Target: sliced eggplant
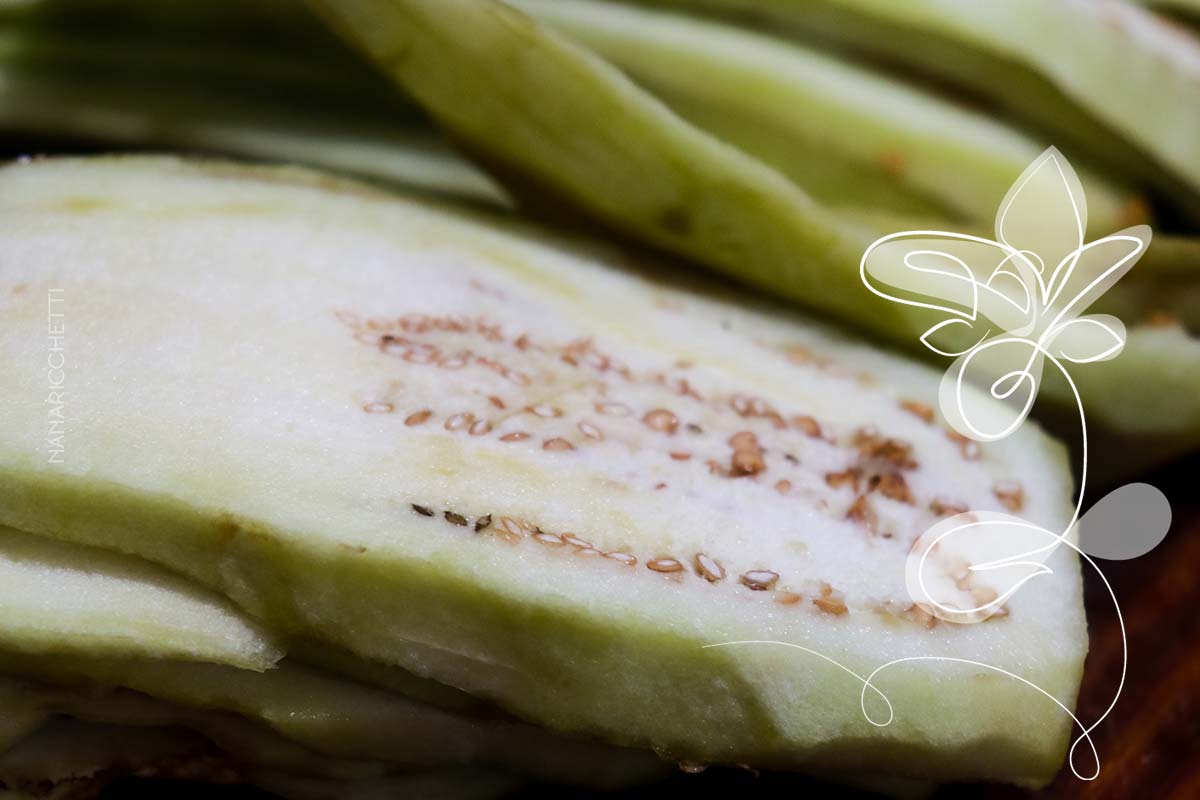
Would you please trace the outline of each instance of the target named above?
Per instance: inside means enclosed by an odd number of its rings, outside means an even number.
[[[253,750],[255,763],[303,773],[309,751],[349,763],[360,761],[415,768],[493,765],[559,782],[605,787],[626,785],[660,776],[665,766],[651,753],[568,739],[462,701],[456,690],[395,671],[387,674],[399,692],[372,688],[289,660],[273,665],[280,652],[254,625],[210,592],[135,558],[3,529],[0,542],[0,671],[34,681],[81,689],[85,698],[128,689],[171,703],[169,716],[134,718],[138,724],[178,724],[196,729],[236,756]],[[46,690],[41,700],[14,714],[2,737],[12,740],[46,713],[66,713],[107,722],[129,723],[102,710],[90,713],[69,693]],[[355,673],[353,657],[343,656],[332,663]],[[146,703],[148,711],[163,712],[167,705]],[[224,638],[230,643],[220,648],[207,644]],[[242,643],[253,634],[254,648]],[[178,642],[196,643],[183,649]]]
[[[599,0],[512,0],[511,4],[598,53],[622,68],[688,119],[777,166],[822,202],[833,205],[901,203],[884,192],[907,192],[912,213],[935,200],[945,215],[992,222],[999,201],[1019,175],[1048,145],[1004,123],[926,91],[811,48],[716,23]],[[1101,235],[1140,222],[1136,194],[1092,178],[1084,180],[1089,202],[1089,224]],[[831,162],[842,165],[850,180],[839,174],[813,180]],[[859,201],[853,192],[872,175],[878,187]]]
[[[687,123],[609,64],[505,4],[480,0],[345,0],[334,3],[315,0],[334,26],[355,42],[530,206],[557,215],[567,205],[609,226],[916,351],[923,333],[944,319],[928,310],[875,301],[865,294],[859,275],[860,256],[881,231],[819,204],[777,171]],[[1133,383],[1156,395],[1173,389],[1157,365],[1131,356],[1132,350],[1119,360],[1087,367],[1102,380]],[[1176,418],[1171,446],[1153,450],[1160,459],[1186,452],[1200,444],[1200,430],[1190,422],[1200,411],[1200,397],[1191,396],[1187,413]],[[1065,385],[1051,384],[1042,394],[1047,419],[1068,418],[1067,434],[1079,429],[1074,396]],[[1128,411],[1103,394],[1085,396],[1088,413],[1097,426],[1120,434]],[[970,338],[954,343],[964,349],[975,342]],[[529,99],[553,97],[553,104]]]
[[[160,567],[91,548],[81,548],[0,527],[0,648],[10,651],[46,655],[53,659],[75,656],[144,657],[228,664],[238,668],[261,672],[272,667],[283,654],[281,643],[225,600]]]
[[[237,28],[235,15],[212,41],[156,41],[152,24],[140,30],[89,36],[73,31],[64,21],[36,26],[27,21],[0,26],[0,129],[23,136],[45,135],[125,148],[168,148],[322,167],[365,178],[497,206],[512,205],[502,189],[482,171],[457,154],[436,133],[422,113],[384,86],[381,93],[360,65],[330,69],[319,63],[307,69],[294,53],[235,45]],[[326,50],[339,44],[326,41]]]
[[[656,749],[681,760],[945,779],[976,777],[1040,784],[1062,765],[1071,721],[1054,702],[1017,680],[963,659],[1014,672],[1072,707],[1087,646],[1077,563],[1064,548],[1007,603],[1007,616],[975,625],[935,624],[914,609],[903,579],[911,543],[952,505],[1003,510],[1019,484],[1022,516],[1054,531],[1070,519],[1071,481],[1062,449],[1030,423],[1001,443],[966,446],[935,419],[938,373],[847,338],[832,329],[622,253],[584,248],[484,217],[455,214],[313,174],[157,159],[101,159],[23,163],[0,170],[0,363],[26,365],[0,371],[0,521],[28,531],[141,555],[218,590],[282,635],[315,639],[458,686],[550,728]],[[45,350],[48,297],[64,315],[71,405],[58,459],[48,457]],[[901,657],[872,680],[895,709],[891,725],[880,702],[861,707],[862,675]],[[987,588],[963,579],[963,599]],[[730,644],[765,639],[800,646]]]
[[[643,4],[729,14],[776,30],[789,29],[868,53],[908,67],[1002,104],[1007,112],[1034,123],[1068,143],[1082,147],[1104,162],[1121,167],[1132,177],[1152,181],[1195,219],[1200,212],[1200,39],[1188,31],[1130,3],[1107,0],[1084,2],[957,0],[918,0],[909,3],[884,0],[637,0]]]

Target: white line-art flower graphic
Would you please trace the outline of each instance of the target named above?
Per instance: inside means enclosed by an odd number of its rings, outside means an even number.
[[[947,374],[941,405],[949,423],[962,434],[983,442],[1005,437],[1025,420],[1036,397],[1044,360],[1088,364],[1118,356],[1125,342],[1125,326],[1113,315],[1080,315],[1135,264],[1148,245],[1152,234],[1148,225],[1135,226],[1090,243],[1084,241],[1087,218],[1086,201],[1076,173],[1057,149],[1051,147],[1030,165],[1010,189],[997,212],[994,241],[966,234],[936,231],[911,231],[888,235],[871,244],[861,260],[861,277],[874,294],[892,301],[944,313],[947,318],[928,328],[920,340],[936,354],[958,358]],[[1010,415],[997,417],[995,403],[971,408],[961,389],[968,383],[990,387],[992,396],[1005,402]]]
[[[1088,782],[1100,776],[1100,762],[1091,734],[1113,710],[1123,689],[1127,656],[1124,622],[1115,592],[1093,558],[1130,559],[1150,550],[1164,537],[1171,518],[1169,503],[1158,489],[1139,482],[1116,488],[1081,516],[1088,476],[1087,426],[1083,403],[1067,365],[1078,369],[1119,356],[1125,344],[1125,326],[1115,316],[1083,313],[1134,265],[1150,244],[1151,228],[1141,225],[1086,243],[1087,204],[1076,173],[1058,149],[1048,148],[1020,175],[1001,203],[995,222],[995,239],[945,231],[919,230],[892,234],[876,240],[863,254],[859,272],[866,287],[880,298],[942,315],[919,339],[930,351],[954,360],[941,382],[938,405],[947,423],[960,434],[984,443],[1008,437],[1024,422],[1033,408],[1046,364],[1063,376],[1075,399],[1082,435],[1080,488],[1070,521],[1058,532],[1011,514],[990,510],[971,510],[939,521],[918,538],[905,562],[906,584],[914,603],[951,624],[980,622],[995,614],[1028,581],[1051,571],[1045,562],[1063,544],[1072,549],[1098,574],[1116,611],[1121,632],[1123,657],[1120,680],[1110,704],[1091,724],[1085,724],[1054,696],[1020,675],[980,661],[932,655],[902,657],[882,664],[868,674],[857,673],[833,657],[795,643],[767,640],[724,642],[707,647],[752,646],[787,647],[849,673],[862,683],[860,703],[864,718],[874,726],[889,726],[897,713],[874,681],[881,672],[908,661],[956,662],[1003,675],[1024,684],[1058,705],[1081,730],[1069,751],[1068,764],[1077,777]],[[948,566],[965,564],[983,590],[966,601]],[[1095,769],[1086,775],[1077,768],[1076,753],[1081,744],[1088,748]],[[881,713],[869,711],[868,698],[882,704]],[[1089,530],[1105,530],[1105,537],[1089,538]]]
[[[934,353],[955,359],[942,380],[938,405],[949,426],[975,441],[994,441],[1010,435],[1025,421],[1034,405],[1046,363],[1061,374],[1075,395],[1083,433],[1080,495],[1068,526],[1056,533],[1016,516],[998,511],[969,511],[938,522],[920,537],[906,564],[907,587],[915,602],[943,620],[962,623],[979,622],[993,615],[1026,581],[1049,571],[1043,562],[1077,530],[1087,477],[1087,434],[1083,405],[1067,365],[1086,365],[1118,357],[1125,343],[1125,326],[1115,316],[1083,313],[1135,264],[1151,240],[1151,228],[1141,224],[1091,242],[1085,241],[1087,207],[1080,181],[1064,155],[1049,147],[1021,174],[1001,202],[995,221],[995,239],[944,231],[908,231],[881,237],[863,255],[859,271],[866,287],[881,298],[945,315],[921,335],[921,342]],[[935,561],[966,564],[985,585],[968,604],[942,570],[927,569]],[[1154,505],[1167,501],[1151,487],[1136,483],[1115,493]]]

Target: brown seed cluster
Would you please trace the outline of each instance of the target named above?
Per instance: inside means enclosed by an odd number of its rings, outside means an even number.
[[[964,504],[951,502],[940,498],[936,498],[931,501],[929,508],[932,513],[939,517],[948,516],[965,513],[970,509]]]
[[[896,439],[882,436],[872,428],[862,428],[855,432],[852,441],[858,452],[861,459],[881,462],[895,469],[906,470],[914,469],[919,465],[912,457],[912,447],[909,443]]]
[[[935,418],[935,414],[933,408],[926,404],[912,400],[904,400],[899,403],[901,408],[911,414],[919,418],[928,424],[933,424]]]
[[[813,605],[822,611],[835,616],[842,616],[847,614],[849,609],[845,603],[842,593],[834,590],[832,586],[823,582],[820,586],[820,595],[812,600]]]
[[[592,440],[601,441],[605,438],[603,431],[595,425],[587,421],[582,421],[576,426],[580,433]]]
[[[724,579],[726,576],[725,568],[716,560],[704,553],[698,553],[695,557],[695,569],[698,575],[711,583],[714,583]]]
[[[451,525],[470,529],[476,533],[489,532],[504,542],[514,545],[527,538],[544,546],[565,551],[569,550],[577,557],[602,557],[627,567],[637,567],[638,559],[634,554],[619,550],[605,552],[576,534],[550,532],[516,517],[500,516],[498,524],[493,525],[493,515],[488,513],[471,520],[468,516],[452,510],[443,510],[440,515]],[[743,572],[737,580],[740,585],[754,592],[772,592],[775,604],[786,606],[799,605],[804,596],[791,590],[775,591],[781,575],[765,568]],[[694,554],[692,562],[695,574],[708,583],[719,583],[726,579],[728,570],[716,559],[703,552]],[[822,583],[819,595],[813,598],[813,605],[822,612],[841,617],[849,612],[842,595],[826,583]],[[676,580],[683,578],[687,571],[684,563],[673,555],[660,554],[644,562],[647,570]],[[438,515],[430,506],[413,503],[410,508],[421,517],[432,518]]]
[[[729,440],[729,444],[733,449],[730,466],[730,472],[734,477],[753,476],[766,470],[766,465],[763,455],[763,450],[755,434],[749,431],[741,431],[733,435]]]
[[[757,418],[764,419],[770,422],[774,428],[782,430],[788,427],[783,415],[766,400],[760,397],[741,394],[735,394],[730,401],[730,407],[742,418]]]
[[[428,363],[444,369],[487,369],[505,375],[504,346],[519,354],[540,354],[575,368],[622,378],[630,382],[662,387],[679,400],[640,410],[623,402],[614,384],[590,378],[583,384],[598,396],[587,399],[596,416],[589,419],[577,416],[550,401],[521,406],[495,394],[479,393],[489,411],[504,412],[512,405],[522,409],[502,418],[510,420],[526,419],[530,429],[494,432],[500,422],[478,409],[440,415],[430,408],[413,409],[403,420],[409,428],[440,422],[445,431],[479,437],[496,436],[501,443],[516,443],[531,440],[545,452],[564,454],[612,438],[620,440],[622,425],[641,425],[671,438],[685,432],[696,437],[707,435],[698,423],[684,421],[689,404],[704,404],[710,412],[747,419],[746,427],[726,440],[732,451],[727,460],[706,460],[711,473],[720,477],[756,479],[768,470],[767,447],[780,456],[780,474],[773,475],[770,485],[783,497],[812,498],[811,491],[797,491],[785,470],[802,462],[792,453],[775,449],[770,429],[797,432],[808,438],[853,450],[857,460],[843,470],[827,473],[825,481],[831,489],[850,488],[856,495],[845,516],[886,537],[893,532],[877,530],[880,519],[870,495],[876,494],[891,501],[912,505],[918,503],[904,472],[918,467],[911,444],[867,428],[859,429],[841,441],[827,433],[816,417],[778,409],[763,397],[744,393],[721,394],[696,385],[694,376],[683,377],[676,371],[693,368],[689,363],[674,363],[669,370],[637,374],[584,338],[562,345],[540,340],[527,333],[514,334],[483,318],[413,314],[384,319],[339,312],[338,318],[351,327],[357,340],[410,363]],[[795,360],[833,372],[836,365],[799,347],[788,355]],[[900,408],[932,425],[933,408],[913,400],[899,400]],[[692,447],[676,447],[663,453],[672,461],[687,462],[698,458]],[[540,432],[530,416],[552,426],[561,419],[562,429]],[[485,351],[462,337],[476,337],[493,346]],[[651,488],[665,491],[669,484],[661,479]],[[964,457],[971,457],[972,442],[964,446]],[[425,334],[440,336],[435,342],[420,338]],[[821,500],[817,507],[829,509],[829,501]],[[946,512],[953,506],[942,502],[940,508]],[[456,345],[445,344],[458,336]],[[382,405],[371,413],[383,413]]]
[[[1010,481],[1002,481],[994,485],[993,492],[996,498],[1009,510],[1015,512],[1020,512],[1024,505],[1024,495],[1022,486],[1016,481],[1008,480]]]
[[[469,412],[461,412],[451,416],[445,421],[444,426],[445,430],[452,432],[469,428],[475,421],[475,416]]]
[[[932,629],[938,623],[939,619],[921,606],[916,604],[912,604],[902,612],[902,616],[928,629]]]
[[[837,489],[849,486],[856,494],[859,490],[861,478],[861,469],[855,467],[851,467],[843,471],[826,473],[825,478],[826,484],[832,488]]]
[[[776,572],[765,570],[753,570],[742,574],[739,579],[741,584],[755,591],[767,591],[772,589],[778,581],[780,576]]]
[[[907,484],[905,477],[900,472],[889,472],[876,476],[876,487],[881,494],[893,500],[911,505],[915,504],[915,500]]]
[[[846,512],[846,519],[862,524],[870,531],[874,532],[878,526],[878,515],[868,499],[867,495],[859,495],[854,502]]]
[[[411,427],[421,425],[428,421],[433,415],[433,411],[429,409],[424,409],[408,415],[404,420],[404,424]]]
[[[958,445],[961,454],[965,461],[978,461],[982,454],[981,448],[978,442],[967,437],[955,431],[947,431],[947,438],[951,441]]]
[[[917,467],[910,444],[901,440],[882,436],[875,429],[864,428],[855,432],[851,440],[857,452],[857,463],[841,471],[828,472],[825,476],[825,483],[832,489],[850,488],[857,496],[846,512],[846,519],[861,524],[871,533],[879,532],[879,516],[869,497],[874,492],[894,501],[915,506],[916,500],[903,473]],[[892,538],[892,531],[883,531],[884,538]]]
[[[794,415],[791,419],[792,426],[806,435],[811,438],[823,438],[822,429],[818,421],[813,417],[806,415]]]
[[[675,433],[679,425],[679,421],[676,415],[667,409],[657,408],[646,413],[643,418],[643,423],[652,430],[671,435]]]

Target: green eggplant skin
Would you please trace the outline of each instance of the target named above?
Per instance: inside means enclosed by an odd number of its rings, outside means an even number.
[[[502,3],[462,0],[354,0],[314,4],[347,39],[358,46],[527,204],[574,208],[610,228],[699,263],[907,350],[921,353],[920,336],[942,318],[925,309],[871,301],[859,278],[859,261],[864,250],[882,232],[819,204],[777,171],[686,123],[607,63]],[[1135,357],[1132,347],[1125,357],[1089,367],[1093,381],[1161,388],[1146,394],[1163,397],[1176,382],[1161,372],[1159,360]],[[1162,461],[1200,445],[1200,429],[1190,423],[1200,411],[1200,394],[1178,402],[1186,405],[1169,440],[1159,439],[1149,451]],[[1125,434],[1129,411],[1103,392],[1085,395],[1085,406],[1096,430]],[[1065,384],[1051,383],[1042,394],[1046,419],[1075,418],[1063,431],[1067,436],[1078,430],[1076,400]],[[595,125],[597,119],[620,120],[621,125]],[[553,107],[529,100],[555,97]],[[1189,339],[1179,357],[1186,362]]]

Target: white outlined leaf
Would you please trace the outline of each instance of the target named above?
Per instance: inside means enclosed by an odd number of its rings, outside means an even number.
[[[1061,325],[1048,336],[1047,349],[1053,356],[1079,364],[1085,364],[1108,360],[1119,355],[1125,344],[1126,332],[1124,324],[1116,317],[1109,315],[1089,315],[1071,320]]]
[[[1079,179],[1072,167],[1056,148],[1051,147],[1042,153],[1021,175],[1009,190],[1000,205],[995,224],[997,240],[1008,247],[1026,254],[1042,276],[1042,302],[1046,303],[1051,276],[1046,274],[1069,260],[1083,245],[1087,219],[1086,199]]]
[[[1048,305],[1056,309],[1054,318],[1050,320],[1047,327],[1052,327],[1059,321],[1081,314],[1134,266],[1148,246],[1151,239],[1151,229],[1144,225],[1131,227],[1083,246],[1074,258],[1069,258],[1057,267],[1049,285]]]
[[[970,235],[936,231],[911,231],[884,237],[873,243],[863,256],[860,267],[862,281],[876,295],[901,304],[938,311],[950,316],[973,321],[985,316],[995,327],[1009,330],[1030,328],[1036,309],[1025,298],[1038,295],[1035,269],[1024,256],[996,242]]]
[[[1018,428],[1028,416],[1036,399],[1041,380],[1044,356],[1034,343],[1022,337],[1000,336],[985,341],[958,358],[943,377],[939,389],[939,407],[948,424],[960,434],[977,441],[993,441],[1004,438]]]
[[[970,339],[975,326],[973,321],[956,317],[952,317],[930,327],[919,339],[931,352],[948,357],[957,357],[965,354],[977,346],[987,335],[988,330]]]
[[[906,586],[912,601],[940,619],[956,623],[981,622],[992,616],[1029,580],[1052,572],[1043,562],[1052,552],[1057,538],[1053,533],[1031,522],[1006,513],[990,511],[972,511],[940,520],[922,534],[913,545],[906,561]],[[966,580],[962,576],[962,565],[967,565]]]

